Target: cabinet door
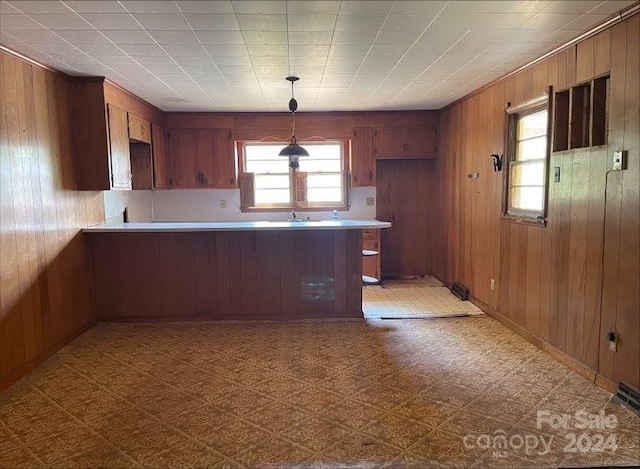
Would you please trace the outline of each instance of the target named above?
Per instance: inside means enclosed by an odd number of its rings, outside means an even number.
[[[228,129],[208,129],[200,131],[200,170],[203,176],[203,185],[207,187],[222,188],[236,188],[236,169],[233,145],[232,131]]]
[[[199,130],[195,129],[177,129],[169,131],[169,152],[172,188],[193,188],[202,187],[202,182],[203,178],[202,173],[199,169],[199,157],[200,151]]]
[[[165,136],[162,127],[156,124],[151,125],[153,168],[153,187],[156,189],[168,189],[170,186],[170,171]]]
[[[405,154],[407,158],[433,158],[437,156],[437,140],[435,130],[431,130],[421,127],[406,127],[404,130],[404,139],[406,143],[406,147]]]
[[[396,128],[390,127],[385,128],[376,128],[374,132],[374,150],[375,158],[403,158],[405,155],[406,145],[404,128],[400,127]]]
[[[109,104],[108,107],[108,121],[110,152],[111,186],[114,189],[131,189],[131,170],[127,112]]]
[[[361,128],[355,128],[352,130],[351,167],[351,183],[353,187],[366,186],[375,186],[375,161],[373,157],[373,129],[370,127],[365,127]]]
[[[129,113],[128,118],[129,138],[136,141],[147,143],[151,143],[151,125],[149,122]]]

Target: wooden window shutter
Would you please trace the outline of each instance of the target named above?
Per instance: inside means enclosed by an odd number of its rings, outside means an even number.
[[[255,206],[255,193],[254,186],[255,180],[254,173],[242,173],[240,182],[241,196],[241,208],[249,208]]]
[[[307,198],[307,172],[294,172],[294,185],[295,207],[308,207]]]

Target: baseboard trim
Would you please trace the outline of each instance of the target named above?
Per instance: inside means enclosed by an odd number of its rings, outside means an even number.
[[[81,335],[95,325],[98,322],[94,320],[53,345],[37,356],[26,362],[8,375],[0,379],[0,392],[4,391],[28,374],[30,373],[43,363],[55,353]]]
[[[610,392],[615,393],[617,389],[617,385],[613,382],[559,349],[545,341],[503,315],[493,308],[474,297],[470,296],[469,300],[488,315],[497,320],[510,329],[567,366],[574,371],[580,374],[602,388]]]

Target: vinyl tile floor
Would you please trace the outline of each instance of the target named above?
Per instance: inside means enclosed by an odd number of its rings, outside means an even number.
[[[391,467],[570,467],[639,464],[640,418],[610,401],[612,395],[588,381],[487,316],[460,318],[385,321],[373,319],[342,321],[98,324],[56,354],[36,370],[0,395],[0,466],[5,467]]]

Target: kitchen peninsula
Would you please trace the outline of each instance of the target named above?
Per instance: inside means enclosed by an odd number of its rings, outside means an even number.
[[[373,220],[332,220],[325,221],[277,222],[159,223],[132,223],[95,225],[84,230],[92,249],[98,319],[116,321],[328,318],[362,318],[361,273],[362,230],[388,228],[390,223]]]

